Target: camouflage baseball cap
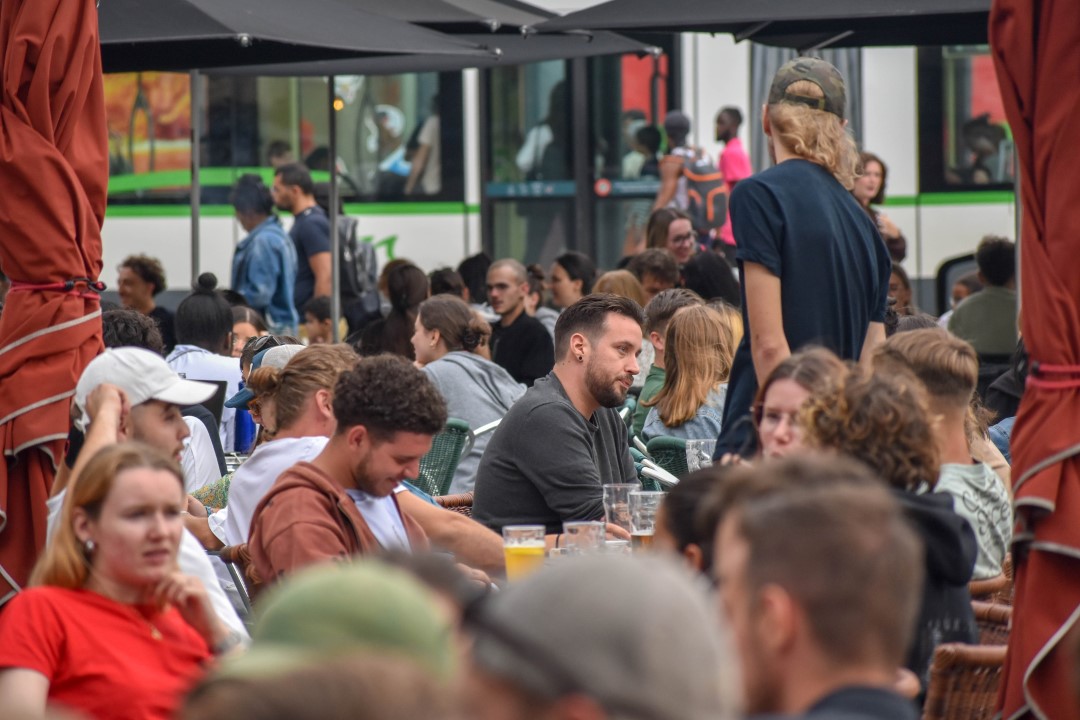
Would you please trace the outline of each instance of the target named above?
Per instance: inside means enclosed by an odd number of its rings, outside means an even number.
[[[775,74],[769,93],[768,104],[787,103],[802,104],[812,108],[833,113],[843,120],[846,96],[844,79],[838,70],[831,64],[821,59],[809,57],[798,57],[783,65]],[[820,87],[824,94],[824,98],[812,97],[787,92],[787,88],[794,83],[802,80],[809,81]]]

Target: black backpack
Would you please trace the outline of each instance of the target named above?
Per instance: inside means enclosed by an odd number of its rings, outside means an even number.
[[[689,203],[687,210],[694,228],[700,234],[707,234],[711,231],[718,230],[725,224],[727,217],[727,202],[726,185],[723,174],[706,156],[693,159],[688,158],[684,161],[683,176],[687,181],[687,192]]]
[[[371,243],[361,240],[358,236],[358,219],[353,217],[339,216],[337,223],[337,228],[339,239],[339,269],[341,302],[343,310],[352,327],[352,318],[379,313],[380,300],[378,290],[378,262],[375,249]]]

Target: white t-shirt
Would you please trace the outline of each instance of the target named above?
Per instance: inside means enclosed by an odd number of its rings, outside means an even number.
[[[408,490],[402,485],[397,485],[393,494],[383,497],[375,497],[357,489],[350,489],[345,491],[352,499],[377,540],[384,549],[410,551],[411,547],[403,521],[393,495]]]
[[[311,460],[319,454],[328,442],[328,437],[283,438],[271,441],[257,447],[248,459],[235,471],[229,489],[228,506],[209,515],[210,530],[226,545],[235,545],[247,542],[254,512],[259,503],[281,474],[296,463]]]
[[[441,191],[441,145],[440,124],[439,115],[431,115],[426,120],[418,136],[418,142],[422,145],[426,145],[429,149],[420,182],[424,195],[434,195]]]
[[[977,537],[978,554],[972,579],[978,580],[996,577],[1002,573],[1005,555],[1011,545],[1013,521],[1011,500],[1003,482],[991,467],[985,463],[963,464],[946,463],[941,466],[934,492],[944,492],[954,497],[954,511],[969,522]]]
[[[238,359],[215,354],[193,345],[177,345],[165,360],[169,367],[186,379],[213,382],[226,381],[226,399],[236,394],[242,378]],[[235,409],[225,407],[223,411],[219,430],[224,452],[233,452],[235,443]]]
[[[210,434],[203,422],[195,418],[184,416],[190,432],[189,438],[185,439],[181,459],[181,465],[185,481],[185,492],[190,494],[203,487],[218,480],[221,476]]]
[[[182,533],[178,556],[178,566],[183,573],[199,578],[206,589],[217,617],[232,630],[239,633],[244,637],[248,637],[247,630],[219,582],[209,556],[196,537],[185,528]],[[47,500],[48,515],[47,522],[47,541],[51,539],[58,522],[66,493],[66,489]]]

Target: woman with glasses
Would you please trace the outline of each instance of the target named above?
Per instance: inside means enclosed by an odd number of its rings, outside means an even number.
[[[233,323],[232,354],[233,358],[239,358],[250,339],[269,335],[269,331],[265,320],[259,312],[247,306],[238,305],[232,308]]]
[[[698,240],[692,226],[690,217],[684,212],[676,208],[661,208],[651,213],[646,228],[647,247],[665,250],[671,254],[681,269],[698,250]]]
[[[823,348],[813,348],[792,355],[777,366],[761,386],[753,408],[753,417],[758,436],[761,457],[782,457],[804,449],[803,434],[798,421],[799,414],[812,397],[828,391],[840,380],[847,371],[845,364],[833,353]]]
[[[109,446],[96,454],[67,493],[58,530],[33,571],[30,587],[13,598],[0,615],[0,706],[3,717],[45,717],[47,704],[90,717],[171,718],[185,693],[201,676],[213,653],[223,653],[239,645],[239,636],[233,634],[217,619],[201,581],[178,572],[177,559],[183,526],[184,488],[179,466],[163,454],[141,443],[130,442]]]

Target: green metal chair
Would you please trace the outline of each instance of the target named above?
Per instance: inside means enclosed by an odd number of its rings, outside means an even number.
[[[689,472],[686,456],[686,439],[661,436],[650,439],[647,444],[648,453],[656,464],[676,477],[681,478]]]
[[[414,484],[429,495],[436,496],[445,495],[448,491],[461,457],[468,453],[474,441],[474,437],[467,422],[456,418],[449,418],[443,430],[434,437],[431,449],[420,461],[420,477],[415,480]]]
[[[621,418],[629,429],[632,424],[633,415],[637,407],[638,403],[637,398],[629,394],[623,404],[618,411]]]

